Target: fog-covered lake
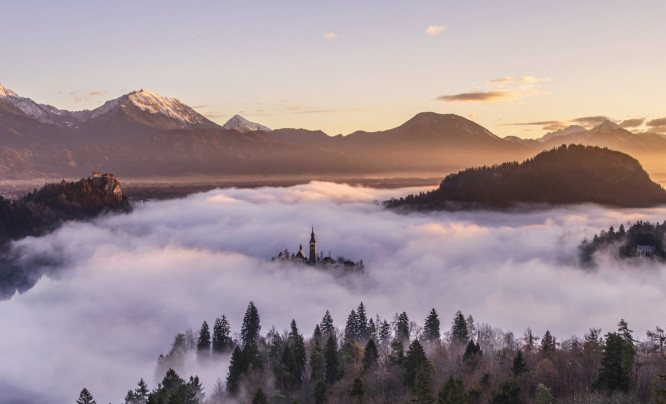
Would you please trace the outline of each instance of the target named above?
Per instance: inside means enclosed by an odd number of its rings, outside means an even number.
[[[119,403],[142,376],[153,389],[156,357],[168,351],[174,335],[189,328],[197,330],[205,319],[211,326],[216,317],[226,314],[237,333],[248,302],[253,300],[260,312],[263,334],[273,327],[285,330],[293,317],[306,337],[329,309],[337,327],[344,327],[348,313],[363,301],[370,315],[391,320],[396,312],[405,312],[420,325],[433,307],[438,311],[445,331],[456,310],[473,315],[476,321],[513,331],[519,337],[528,326],[541,336],[547,329],[560,338],[583,335],[591,326],[613,331],[619,319],[624,317],[640,339],[666,318],[664,269],[653,263],[619,263],[606,256],[598,257],[599,269],[585,271],[577,265],[577,245],[602,229],[639,220],[665,221],[666,208],[640,209],[615,209],[586,205],[513,212],[449,212],[398,214],[383,209],[377,201],[404,195],[415,189],[379,190],[320,182],[285,188],[233,189],[217,190],[180,199],[139,204],[131,214],[104,217],[89,223],[68,223],[51,235],[14,242],[13,251],[21,251],[21,263],[58,262],[55,275],[43,277],[29,290],[0,303],[0,403],[20,396],[31,402],[73,402],[85,385],[100,403]],[[270,258],[286,248],[295,253],[302,243],[306,252],[312,225],[315,229],[319,252],[365,261],[365,276],[342,277],[310,267],[271,264]],[[224,380],[228,369],[221,367],[196,369],[209,392],[217,377]]]

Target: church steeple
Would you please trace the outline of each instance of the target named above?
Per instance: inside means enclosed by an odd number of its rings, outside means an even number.
[[[312,225],[312,230],[311,234],[310,245],[309,260],[307,261],[311,264],[315,264],[317,261],[317,253],[315,235],[314,231],[314,227]]]

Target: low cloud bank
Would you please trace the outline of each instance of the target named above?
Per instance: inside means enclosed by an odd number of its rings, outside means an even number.
[[[577,245],[603,228],[638,220],[664,221],[666,208],[617,210],[585,205],[518,212],[448,212],[400,214],[384,210],[377,201],[413,193],[414,189],[380,190],[315,182],[295,187],[217,190],[178,200],[151,202],[138,207],[131,214],[105,217],[89,223],[69,223],[51,235],[14,242],[10,254],[20,251],[22,263],[47,262],[51,276],[42,278],[30,289],[0,303],[0,381],[0,397],[28,397],[34,402],[48,396],[50,402],[72,402],[85,385],[99,402],[119,402],[142,376],[152,389],[156,356],[167,352],[175,334],[189,328],[197,330],[205,319],[211,327],[216,317],[226,314],[234,332],[238,332],[247,303],[253,299],[262,317],[262,332],[287,329],[292,317],[307,337],[328,308],[337,326],[342,328],[350,310],[363,300],[370,314],[391,320],[394,313],[403,311],[421,325],[431,308],[437,308],[445,330],[456,310],[519,335],[529,326],[540,336],[548,328],[558,339],[582,334],[591,326],[612,330],[620,318],[626,318],[639,339],[666,317],[666,306],[662,305],[666,279],[664,269],[647,261],[639,265],[615,262],[609,257],[598,257],[599,270],[586,272],[576,265]],[[292,251],[309,241],[310,226],[315,225],[319,251],[366,262],[366,276],[341,278],[314,268],[277,265],[267,261],[285,247]],[[192,368],[199,373],[209,394],[217,378],[225,380],[227,368]]]

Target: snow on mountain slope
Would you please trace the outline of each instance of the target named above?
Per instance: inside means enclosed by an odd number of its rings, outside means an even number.
[[[57,124],[63,126],[75,126],[113,111],[123,106],[131,104],[143,111],[153,114],[159,114],[178,121],[182,127],[193,126],[201,126],[210,127],[215,125],[204,117],[185,104],[176,99],[162,96],[144,89],[126,94],[118,98],[108,101],[101,106],[93,110],[72,111],[62,110],[49,105],[39,104],[28,98],[22,97],[10,90],[0,85],[0,98],[9,102],[25,114],[43,123]]]
[[[223,129],[232,130],[236,130],[242,133],[251,132],[260,130],[262,131],[269,132],[272,130],[267,127],[257,123],[250,121],[239,115],[235,115],[223,125]]]
[[[161,114],[173,119],[177,120],[185,124],[198,125],[206,125],[210,122],[201,115],[185,104],[176,99],[161,96],[145,89],[129,93],[125,97],[133,104],[140,109],[153,114]]]
[[[73,112],[64,110],[60,110],[52,106],[43,104],[39,104],[28,98],[22,97],[16,93],[6,88],[0,84],[0,98],[9,102],[28,116],[44,123],[64,125],[71,125],[82,118],[89,111],[81,111]]]

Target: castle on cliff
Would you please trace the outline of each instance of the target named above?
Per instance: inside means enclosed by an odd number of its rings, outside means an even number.
[[[351,271],[358,271],[362,272],[364,268],[363,260],[356,262],[345,258],[341,256],[336,259],[332,258],[330,253],[325,257],[323,252],[317,254],[317,244],[315,236],[314,227],[312,227],[309,244],[309,253],[307,256],[303,250],[303,245],[299,244],[299,249],[297,253],[290,253],[288,249],[281,251],[277,256],[272,258],[271,261],[284,262],[290,262],[300,264],[304,264],[329,268],[338,268]]]

